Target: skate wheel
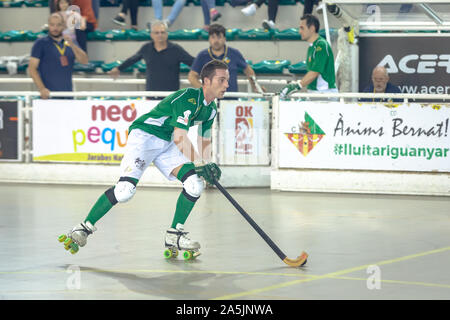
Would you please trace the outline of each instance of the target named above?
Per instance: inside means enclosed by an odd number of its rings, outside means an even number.
[[[185,251],[183,255],[184,260],[189,260],[193,259],[193,255],[192,251]]]
[[[170,259],[172,256],[172,251],[170,249],[166,249],[164,252],[164,256],[166,259]]]
[[[67,238],[67,237],[64,233],[62,236],[61,234],[58,238],[59,243],[60,242],[64,242]]]
[[[70,253],[72,254],[76,254],[79,250],[79,248],[77,244],[76,243],[72,243],[70,246]]]

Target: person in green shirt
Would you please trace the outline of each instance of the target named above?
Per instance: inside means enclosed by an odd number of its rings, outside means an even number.
[[[319,20],[314,16],[310,14],[305,14],[300,20],[299,32],[303,40],[307,41],[309,44],[306,63],[307,67],[307,72],[301,80],[291,82],[280,91],[280,98],[285,99],[292,93],[306,87],[308,92],[313,93],[336,93],[338,92],[335,81],[334,56],[330,44],[322,37],[318,34],[320,26]]]
[[[221,171],[215,163],[205,163],[210,160],[211,128],[217,112],[215,99],[223,97],[228,87],[229,73],[227,65],[223,62],[217,60],[213,60],[203,67],[201,74],[202,88],[187,88],[179,90],[166,97],[154,108],[134,121],[130,126],[126,149],[121,164],[121,173],[120,178],[116,185],[105,191],[96,202],[83,222],[76,226],[68,233],[60,236],[59,241],[64,243],[65,249],[74,254],[86,244],[88,236],[97,230],[95,223],[99,220],[116,204],[129,201],[135,195],[137,183],[146,169],[152,162],[168,180],[180,180],[184,188],[178,197],[174,216],[171,227],[167,231],[165,241],[166,250],[164,254],[168,258],[178,255],[178,250],[185,250],[184,259],[191,259],[199,255],[200,246],[198,242],[188,238],[184,229],[184,224],[203,190],[204,184],[202,177],[208,182],[212,184],[220,179]],[[198,154],[187,135],[189,128],[198,125]],[[193,165],[199,161],[204,161],[200,166]]]

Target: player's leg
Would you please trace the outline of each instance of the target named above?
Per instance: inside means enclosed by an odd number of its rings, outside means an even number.
[[[172,253],[176,254],[177,250],[184,250],[191,251],[186,254],[195,256],[199,255],[198,249],[200,248],[200,243],[189,238],[184,230],[184,224],[192,211],[195,204],[199,198],[204,188],[204,184],[203,180],[199,178],[195,171],[195,167],[193,163],[188,160],[181,152],[176,145],[172,142],[168,149],[154,160],[155,165],[169,180],[173,180],[177,179],[181,181],[183,185],[183,189],[179,195],[176,203],[176,207],[171,226],[167,231],[165,241],[165,245],[169,250],[173,248]],[[170,257],[170,255],[165,257]]]
[[[60,236],[59,240],[65,244],[66,249],[74,253],[78,252],[78,247],[83,247],[87,241],[87,237],[97,230],[95,224],[118,203],[123,203],[129,201],[134,195],[136,191],[136,186],[144,171],[157,155],[161,152],[164,147],[164,143],[152,143],[155,137],[136,129],[131,132],[128,138],[126,150],[121,163],[121,176],[116,185],[107,190],[100,196],[91,209],[84,221],[76,226],[66,235]]]

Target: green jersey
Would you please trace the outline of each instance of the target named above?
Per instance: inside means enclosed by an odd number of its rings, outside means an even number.
[[[130,133],[134,129],[138,128],[167,141],[171,141],[173,132],[175,127],[187,130],[191,127],[200,124],[198,134],[203,137],[209,138],[212,125],[217,112],[217,107],[214,100],[207,105],[204,96],[203,89],[186,88],[177,91],[165,98],[160,102],[149,112],[136,119],[131,125],[129,129]]]
[[[319,76],[312,82],[307,86],[308,89],[316,91],[321,91],[336,88],[335,80],[334,57],[331,47],[327,41],[323,37],[319,36],[309,47],[307,53],[307,63],[306,61],[308,71],[314,71],[319,73]]]

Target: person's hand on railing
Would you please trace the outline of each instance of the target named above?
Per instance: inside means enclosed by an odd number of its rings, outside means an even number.
[[[114,80],[118,78],[120,74],[120,70],[116,67],[107,72],[107,74],[111,76]]]
[[[48,99],[50,96],[50,91],[46,88],[44,88],[40,90],[40,95],[41,99]]]

